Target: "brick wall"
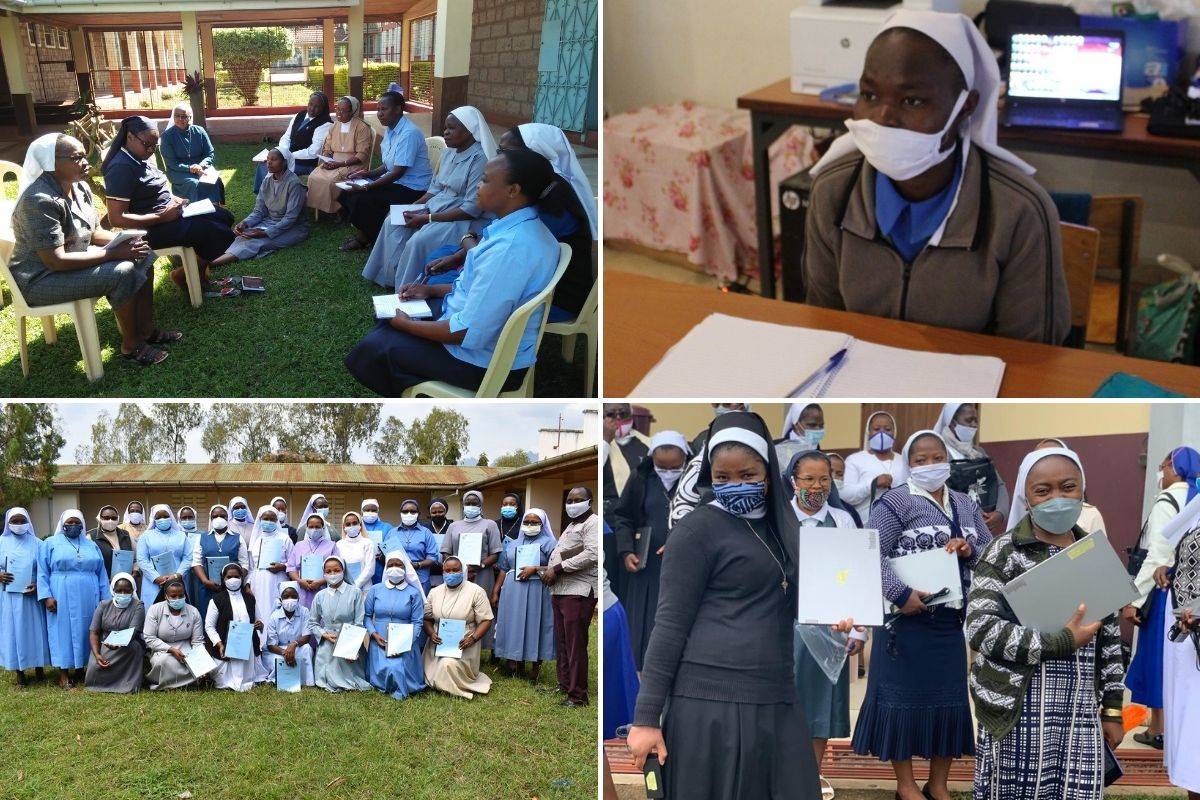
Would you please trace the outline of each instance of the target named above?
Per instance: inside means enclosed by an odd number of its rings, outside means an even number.
[[[470,73],[468,85],[469,102],[487,116],[519,121],[532,120],[538,77],[537,67],[539,54],[541,26],[545,8],[545,0],[475,0],[473,10]]]
[[[31,23],[23,22],[20,27],[21,42],[24,48],[29,82],[35,102],[45,102],[74,101],[79,95],[79,87],[74,72],[68,71],[63,60],[72,58],[68,40],[63,29],[36,23],[35,29],[37,48],[29,43],[29,28]],[[39,50],[43,64],[39,68]],[[49,35],[49,47],[44,36]]]

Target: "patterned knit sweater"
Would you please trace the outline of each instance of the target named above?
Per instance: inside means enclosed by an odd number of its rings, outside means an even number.
[[[1051,546],[1035,537],[1030,517],[1025,517],[1016,528],[993,541],[985,550],[975,570],[973,585],[969,595],[965,628],[970,646],[977,654],[970,671],[969,686],[978,720],[996,739],[1001,739],[1014,727],[1020,715],[1030,677],[1044,660],[1071,658],[1075,651],[1073,635],[1065,628],[1051,634],[1020,625],[1000,591],[1005,585],[1052,555]],[[1102,707],[1120,710],[1123,704],[1124,668],[1118,619],[1115,614],[1105,619],[1096,637],[1096,692]],[[1072,530],[1077,540],[1087,534],[1077,527]]]

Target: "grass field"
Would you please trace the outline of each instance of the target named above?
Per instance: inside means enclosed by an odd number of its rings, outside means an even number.
[[[63,799],[164,800],[189,797],[193,800],[287,800],[295,798],[430,800],[519,800],[590,800],[596,797],[597,734],[596,625],[591,628],[593,705],[580,709],[562,708],[560,695],[538,692],[525,680],[500,677],[487,666],[494,681],[491,693],[470,702],[428,690],[401,702],[378,692],[332,694],[310,687],[297,694],[280,693],[267,684],[244,695],[218,690],[108,695],[58,689],[55,670],[48,670],[48,681],[20,692],[11,673],[0,672],[0,728],[5,743],[0,761],[0,798],[7,800]],[[544,664],[539,686],[553,688],[554,663]]]
[[[311,227],[310,239],[297,246],[254,261],[235,263],[218,274],[262,275],[268,288],[265,294],[205,300],[200,309],[191,309],[186,296],[168,278],[167,259],[160,259],[156,272],[155,309],[158,327],[183,330],[185,340],[170,347],[170,357],[163,364],[145,368],[119,357],[120,340],[113,313],[103,298],[97,305],[98,328],[104,353],[105,377],[91,385],[86,379],[74,329],[67,317],[59,317],[59,344],[48,347],[41,338],[41,325],[35,320],[28,324],[31,369],[28,380],[21,373],[15,320],[9,308],[0,311],[0,395],[35,397],[250,397],[281,398],[374,396],[345,370],[342,359],[374,323],[370,297],[384,291],[360,276],[368,251],[341,253],[337,248],[349,235],[348,227],[325,215]],[[542,397],[580,397],[584,389],[585,342],[578,340],[575,362],[568,365],[561,356],[561,338],[549,335],[543,340],[535,376],[535,393]],[[256,144],[220,144],[216,160],[226,186],[228,206],[239,221],[253,208],[253,156],[261,147]]]

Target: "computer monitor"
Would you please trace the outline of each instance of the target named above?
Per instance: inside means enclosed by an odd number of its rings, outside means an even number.
[[[1118,32],[1075,31],[1035,32],[1013,32],[1011,37],[1008,68],[1008,97],[1021,100],[1119,102],[1122,96],[1123,36]]]

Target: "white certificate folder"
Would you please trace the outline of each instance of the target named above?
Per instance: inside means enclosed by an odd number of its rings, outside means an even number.
[[[851,617],[857,625],[879,626],[884,623],[881,603],[882,585],[878,531],[871,529],[856,529],[812,527],[800,529],[797,620],[803,624],[834,624]]]

